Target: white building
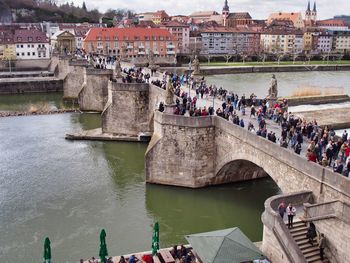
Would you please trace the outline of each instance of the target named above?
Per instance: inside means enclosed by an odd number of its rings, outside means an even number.
[[[333,31],[333,50],[336,52],[342,52],[340,53],[349,52],[350,50],[350,30],[348,29],[349,30]]]
[[[35,30],[29,29],[18,29],[20,30],[15,30],[14,41],[16,49],[16,55],[17,59],[46,59],[50,58],[50,46],[49,41],[45,33],[39,30],[33,29]]]
[[[325,32],[319,34],[317,40],[317,51],[320,53],[328,54],[329,53],[333,50],[332,49],[333,36],[327,32]]]

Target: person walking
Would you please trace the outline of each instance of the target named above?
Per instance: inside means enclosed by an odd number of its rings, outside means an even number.
[[[309,241],[310,244],[313,245],[313,239],[317,236],[316,229],[316,228],[313,222],[311,222],[310,221],[309,226],[307,230],[307,237]]]
[[[286,211],[285,203],[283,202],[281,202],[278,207],[279,215],[280,215],[282,219],[284,219],[284,215]]]
[[[288,217],[288,227],[289,229],[293,228],[293,218],[296,214],[296,209],[290,202],[288,206],[286,209],[286,210]]]
[[[319,243],[319,249],[320,257],[323,262],[324,259],[324,253],[325,245],[326,241],[323,233],[321,233]]]

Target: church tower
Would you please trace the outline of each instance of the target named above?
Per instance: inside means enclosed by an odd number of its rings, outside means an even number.
[[[228,0],[225,0],[224,6],[222,11],[223,21],[223,25],[226,26],[227,26],[227,19],[229,15],[229,11]]]
[[[311,20],[314,22],[318,21],[317,20],[317,13],[316,4],[316,0],[314,3],[313,9],[311,13]]]
[[[308,2],[308,4],[307,9],[305,13],[305,20],[307,21],[311,21],[312,17],[311,19],[311,11],[310,4],[310,0]]]

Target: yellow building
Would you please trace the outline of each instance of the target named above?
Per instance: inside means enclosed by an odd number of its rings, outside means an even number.
[[[312,32],[305,32],[304,35],[304,51],[306,52],[310,52],[312,49],[312,45],[313,37]]]
[[[5,61],[11,60],[15,60],[16,58],[16,48],[13,39],[13,32],[10,30],[1,30],[0,35],[0,60],[7,60]]]

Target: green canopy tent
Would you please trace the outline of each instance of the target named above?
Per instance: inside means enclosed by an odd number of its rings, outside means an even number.
[[[159,224],[157,221],[154,226],[152,238],[152,255],[154,256],[157,252],[159,249]]]
[[[100,262],[102,263],[106,263],[106,256],[108,256],[108,254],[107,247],[105,239],[106,237],[106,233],[104,229],[102,229],[100,235],[100,248],[99,252]]]
[[[186,238],[202,261],[204,263],[238,263],[245,262],[257,259],[261,259],[265,258],[261,251],[242,233],[240,229],[236,227],[237,228],[233,228],[210,232],[196,234],[184,236]]]
[[[50,263],[51,261],[51,252],[50,241],[48,237],[46,237],[44,243],[44,251],[43,255],[44,263]]]

